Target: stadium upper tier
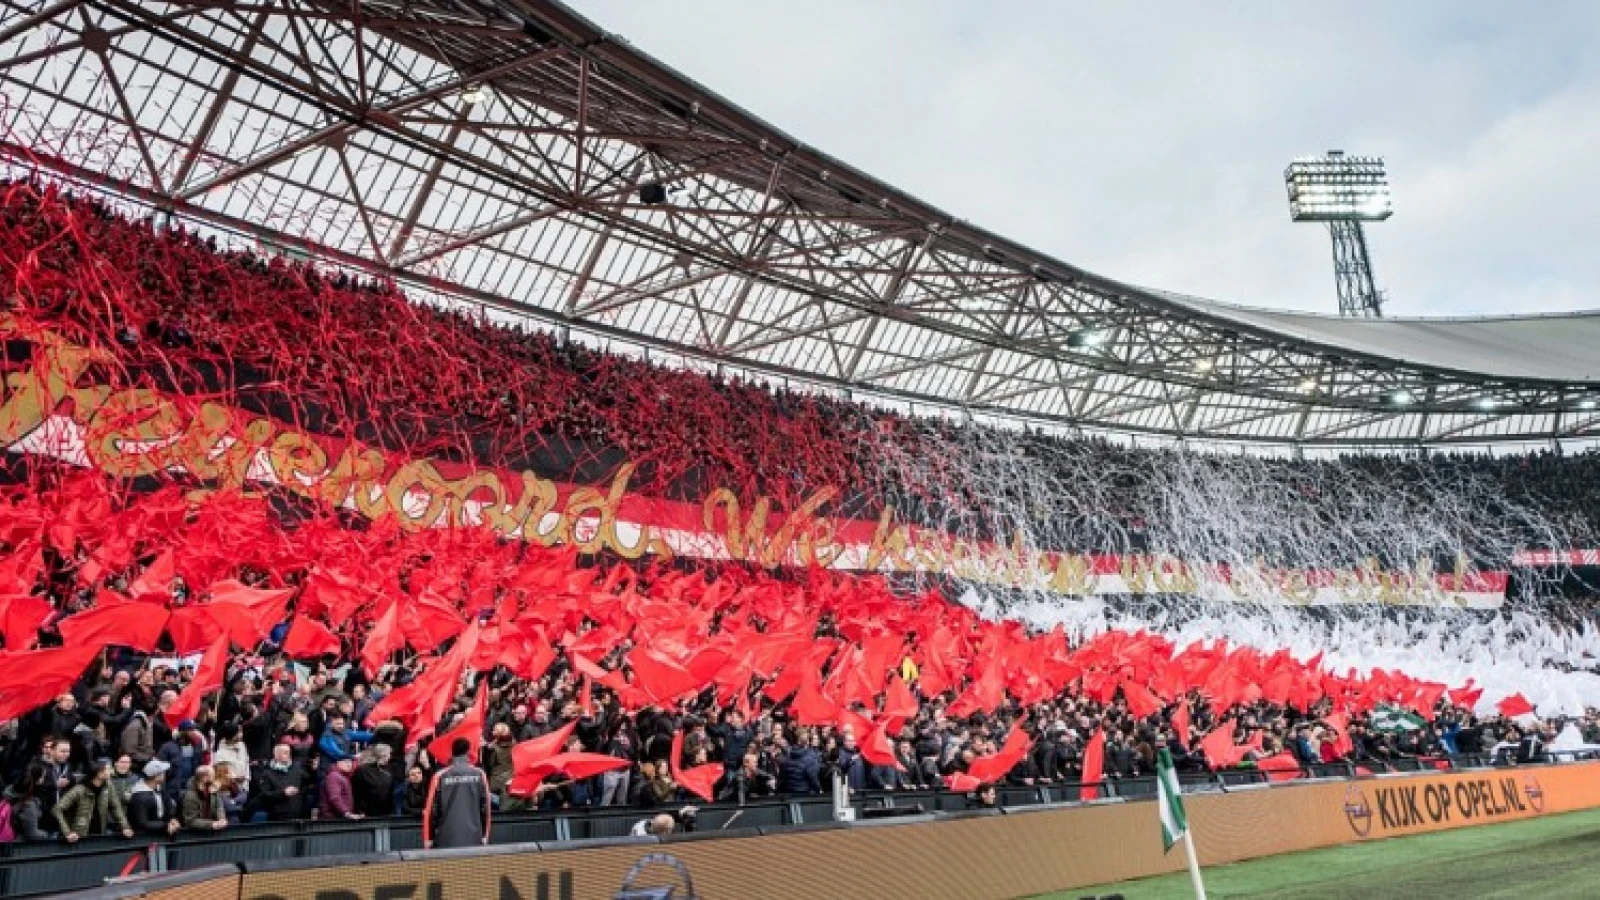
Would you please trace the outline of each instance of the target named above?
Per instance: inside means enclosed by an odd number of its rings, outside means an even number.
[[[965,223],[801,143],[635,49],[559,3],[530,0],[230,3],[0,2],[0,148],[12,166],[86,181],[149,207],[400,281],[433,296],[557,324],[589,339],[630,342],[727,367],[888,398],[1115,431],[1319,445],[1462,443],[1600,437],[1600,317],[1364,323],[1237,308],[1136,287],[1088,273]]]

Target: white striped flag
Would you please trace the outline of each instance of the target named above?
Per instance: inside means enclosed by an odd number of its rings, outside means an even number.
[[[1197,900],[1205,900],[1206,896],[1193,840],[1182,801],[1180,789],[1169,751],[1163,748],[1158,751],[1157,764],[1157,804],[1165,853],[1180,841],[1184,842],[1192,887]]]
[[[1159,750],[1157,762],[1158,803],[1164,851],[1169,851],[1188,831],[1187,821],[1176,776],[1170,754],[1166,747]]]

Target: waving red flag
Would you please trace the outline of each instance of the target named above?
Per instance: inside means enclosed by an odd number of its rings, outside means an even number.
[[[986,783],[998,782],[1025,757],[1031,746],[1032,740],[1024,728],[1024,720],[1019,719],[1012,727],[1002,748],[998,752],[975,758],[968,767],[968,773]]]
[[[886,691],[882,714],[887,717],[914,718],[920,710],[917,701],[899,673],[895,673],[891,677]]]
[[[378,672],[394,653],[405,645],[405,639],[398,626],[400,602],[397,600],[390,603],[384,613],[379,616],[369,631],[360,653],[360,660],[365,671],[370,675],[376,676]]]
[[[183,720],[195,718],[200,709],[204,696],[222,689],[229,655],[230,639],[225,635],[216,639],[205,652],[196,668],[194,678],[180,693],[175,703],[163,713],[169,726],[176,728]]]
[[[173,550],[169,548],[162,551],[155,559],[135,580],[129,587],[129,594],[137,599],[147,596],[170,596],[171,587],[176,575]]]
[[[0,631],[4,637],[6,651],[18,652],[30,649],[38,640],[37,632],[56,609],[46,600],[39,597],[18,595],[0,600]]]
[[[514,777],[508,789],[514,795],[525,796],[533,793],[551,770],[541,767],[550,760],[560,754],[578,723],[574,720],[561,728],[540,737],[517,743],[512,750]]]
[[[1178,703],[1178,707],[1171,718],[1171,727],[1181,746],[1187,750],[1190,746],[1190,730],[1191,726],[1189,704],[1187,700],[1182,700]]]
[[[1097,728],[1085,748],[1082,763],[1080,801],[1087,802],[1098,799],[1099,792],[1098,782],[1102,782],[1104,775],[1104,746],[1105,740],[1103,730]]]
[[[1501,700],[1496,707],[1500,714],[1507,719],[1534,713],[1536,708],[1520,693],[1516,693]]]
[[[305,615],[296,615],[285,637],[282,649],[283,653],[293,659],[302,659],[339,654],[342,650],[341,641],[325,625]]]
[[[263,590],[247,587],[233,578],[212,584],[209,592],[211,596],[209,605],[212,617],[226,630],[234,643],[242,647],[254,647],[287,617],[287,608],[293,589]]]
[[[1160,712],[1162,705],[1161,701],[1147,688],[1135,682],[1125,680],[1122,685],[1123,692],[1129,712],[1137,719],[1143,719]]]
[[[791,710],[797,723],[803,725],[821,725],[833,723],[838,717],[838,706],[822,695],[818,683],[819,679],[814,670],[808,668],[801,674],[800,687],[791,704]]]
[[[1236,765],[1250,748],[1242,745],[1235,745],[1233,738],[1234,722],[1230,719],[1217,726],[1200,741],[1200,747],[1209,765],[1214,769],[1226,768]]]
[[[486,685],[480,681],[474,702],[460,723],[437,737],[428,744],[427,750],[439,766],[448,766],[452,758],[451,749],[452,745],[457,738],[467,739],[471,747],[468,758],[476,759],[482,742],[486,715],[487,694]]]
[[[147,604],[127,602],[118,602],[106,605],[100,605],[62,620],[57,625],[65,645],[100,647],[107,645],[122,646],[144,652],[153,651],[170,617],[167,610]]]
[[[67,646],[48,650],[0,653],[0,722],[17,718],[50,701],[69,690],[100,651],[98,646]]]
[[[1483,688],[1472,689],[1472,681],[1470,680],[1462,688],[1449,690],[1448,695],[1450,700],[1454,705],[1470,709],[1474,708],[1484,692]]]
[[[865,738],[858,741],[862,757],[877,766],[887,766],[903,771],[904,767],[894,752],[893,742],[888,735],[889,719],[885,718],[877,722],[869,731]]]
[[[685,668],[646,648],[638,648],[629,653],[628,660],[634,675],[633,686],[648,695],[655,704],[666,706],[685,694],[700,688],[705,682]]]
[[[689,769],[682,769],[680,765],[684,738],[681,729],[675,733],[669,757],[669,765],[673,779],[686,790],[708,802],[713,802],[715,798],[714,786],[722,778],[724,767],[722,763],[709,763]]]
[[[181,656],[202,651],[208,647],[222,628],[213,617],[208,604],[194,604],[173,609],[167,622],[166,628],[173,641],[176,652]]]
[[[550,774],[561,772],[576,780],[590,778],[605,772],[629,767],[632,763],[627,759],[601,754],[582,752],[565,752],[549,758],[525,772],[517,772],[508,786],[508,792],[518,796],[532,795]]]

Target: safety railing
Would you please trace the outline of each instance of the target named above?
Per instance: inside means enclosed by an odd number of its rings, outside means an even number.
[[[392,818],[334,822],[316,820],[236,826],[219,833],[190,834],[153,842],[107,837],[87,838],[70,847],[58,842],[0,844],[0,898],[92,887],[119,876],[149,872],[177,872],[221,864],[258,863],[314,857],[355,856],[422,849],[421,826],[416,819]],[[593,807],[549,813],[497,814],[491,830],[491,845],[544,844],[625,837],[654,811],[623,807]],[[697,828],[700,832],[773,831],[834,821],[833,802],[825,795],[774,797],[737,804],[698,804]],[[1057,782],[1048,784],[996,786],[995,807],[1019,808],[1096,801],[1135,801],[1154,797],[1157,785],[1153,776],[1109,777],[1098,783]],[[982,807],[971,795],[940,790],[860,791],[850,797],[858,818],[925,813],[950,814]],[[1324,779],[1450,768],[1485,768],[1494,762],[1488,755],[1462,755],[1433,759],[1309,765],[1278,777]],[[1179,775],[1180,789],[1186,794],[1247,789],[1268,784],[1268,773],[1252,769],[1235,769]]]

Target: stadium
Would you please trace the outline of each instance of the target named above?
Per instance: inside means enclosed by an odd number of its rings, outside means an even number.
[[[0,8],[0,897],[563,898],[1193,896],[1202,873],[1214,896],[1589,896],[1600,812],[1600,312],[1442,319],[1383,317],[1355,222],[1331,223],[1343,316],[1236,305],[1113,280],[958,219],[777,129],[554,0],[5,1]],[[1370,165],[1333,154],[1297,165]]]

